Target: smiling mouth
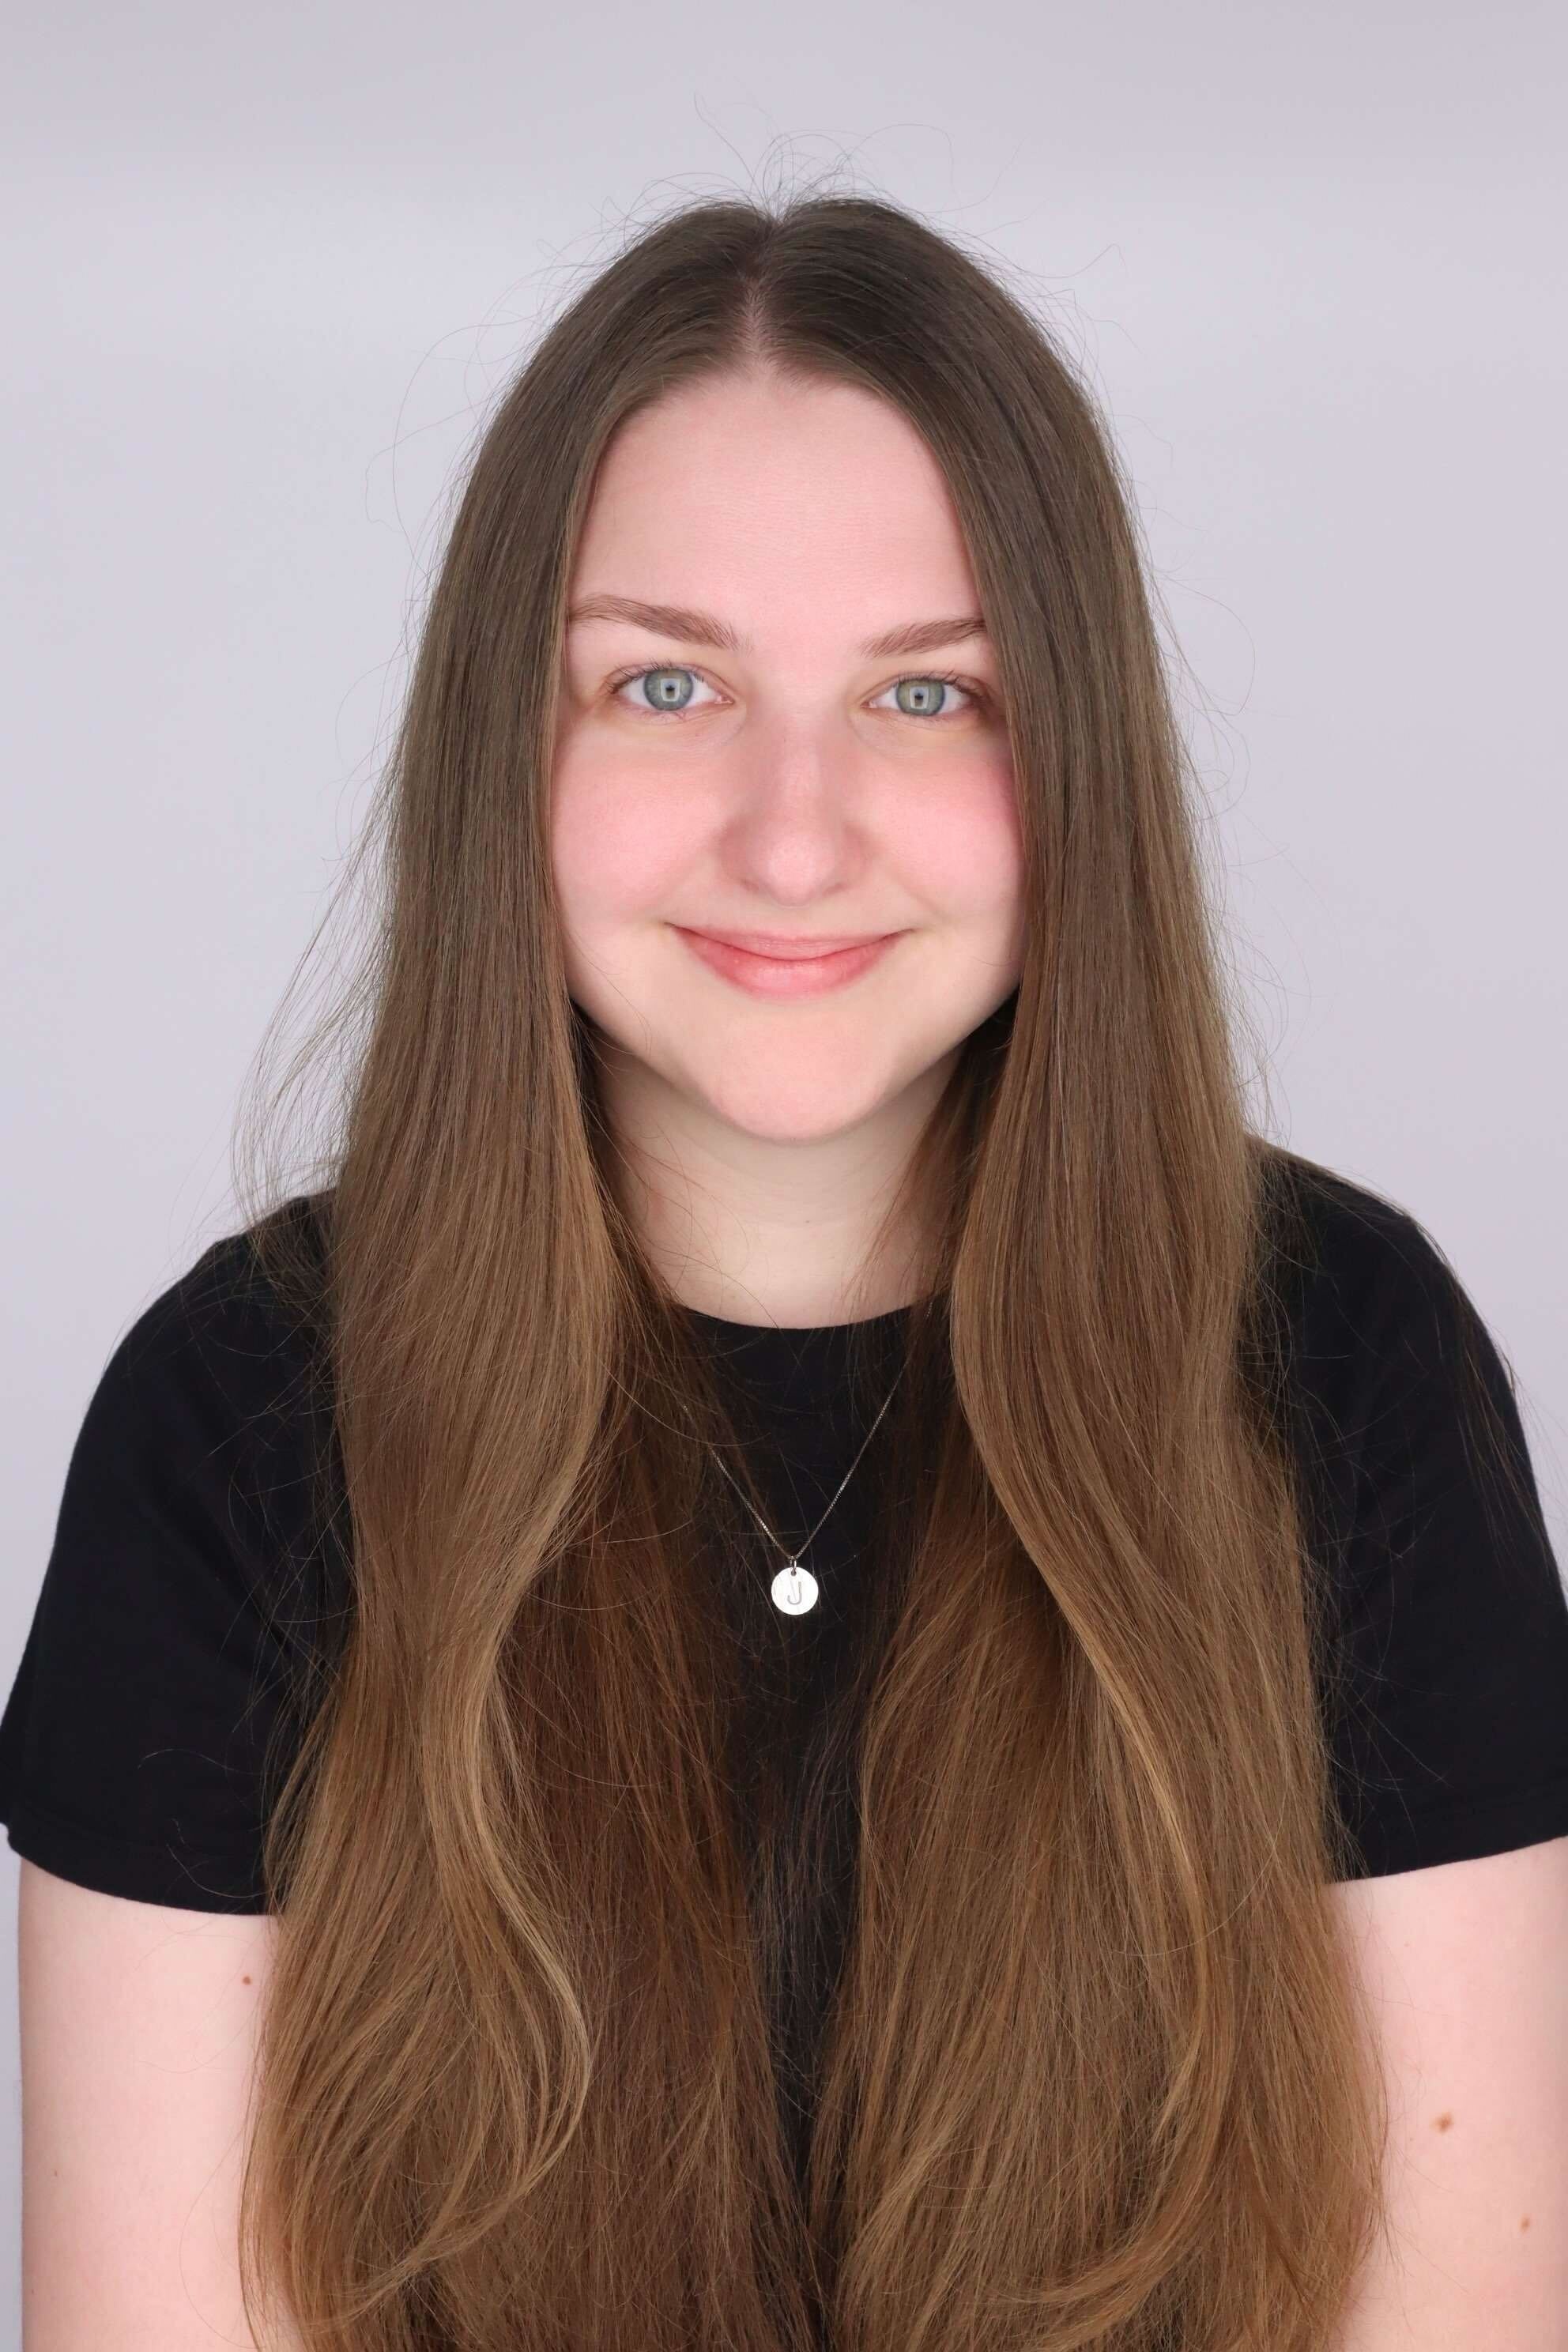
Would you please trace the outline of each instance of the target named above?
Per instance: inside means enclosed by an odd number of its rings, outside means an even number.
[[[903,934],[898,932],[878,935],[831,950],[814,940],[806,943],[812,952],[801,952],[801,941],[794,941],[791,954],[766,954],[713,935],[679,926],[672,926],[699,961],[724,979],[754,995],[780,999],[815,995],[850,982],[877,965]]]
[[[829,935],[819,937],[773,935],[758,932],[722,932],[687,927],[692,929],[692,934],[745,952],[775,961],[815,960],[853,949],[869,946],[893,934]]]

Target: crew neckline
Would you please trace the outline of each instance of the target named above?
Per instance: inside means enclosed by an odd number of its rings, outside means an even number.
[[[751,1338],[772,1337],[798,1342],[805,1339],[822,1339],[856,1331],[871,1331],[898,1325],[908,1318],[911,1310],[906,1304],[876,1316],[825,1325],[795,1326],[768,1323],[752,1324],[715,1316],[693,1307],[683,1307],[681,1312],[691,1321],[716,1333]]]

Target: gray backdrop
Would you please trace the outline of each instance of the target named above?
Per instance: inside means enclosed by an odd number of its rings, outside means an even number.
[[[1127,5],[800,0],[785,17],[711,0],[573,10],[354,0],[252,10],[68,4],[16,16],[6,31],[4,439],[5,530],[5,1208],[8,1305],[0,1664],[8,1688],[43,1572],[70,1442],[113,1341],[229,1221],[227,1132],[240,1082],[353,832],[405,677],[408,634],[464,447],[537,323],[610,253],[620,226],[696,193],[829,178],[893,198],[997,252],[1091,370],[1135,479],[1161,592],[1189,669],[1183,703],[1212,799],[1237,973],[1267,1049],[1269,1130],[1409,1206],[1443,1243],[1513,1365],[1560,1559],[1563,1559],[1568,1342],[1564,1323],[1563,595],[1563,21],[1539,5]],[[16,1856],[1,1843],[0,2345],[19,2343],[19,2115],[14,1992]]]

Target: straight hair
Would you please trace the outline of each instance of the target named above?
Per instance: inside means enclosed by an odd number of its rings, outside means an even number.
[[[303,1192],[282,1171],[241,1184],[255,1263],[315,1337],[352,1570],[351,1601],[305,1675],[265,1844],[278,1943],[259,2049],[240,2221],[247,2310],[258,2336],[281,2313],[321,2352],[1318,2352],[1380,2231],[1386,2111],[1369,2019],[1323,1894],[1358,1865],[1333,1804],[1321,1700],[1336,1673],[1284,1370],[1280,1269],[1310,1246],[1301,1209],[1320,1171],[1250,1129],[1198,819],[1128,484],[1087,385],[1002,274],[900,206],[865,196],[696,201],[637,233],[547,328],[486,424],[454,511],[378,803],[357,855],[378,857],[383,897],[368,954],[244,1139],[259,1167],[287,1092],[330,1052],[346,1082]],[[721,1382],[621,1210],[595,1033],[569,997],[551,887],[549,811],[568,579],[598,468],[621,425],[684,386],[751,375],[869,391],[913,423],[950,484],[999,666],[1021,824],[1025,962],[1016,992],[966,1040],[885,1223],[930,1236],[897,1393],[862,1467],[873,1485],[875,1633],[814,1749],[799,1817],[742,1823],[735,1787],[743,1679],[713,1594],[714,1561],[759,1540],[706,1439],[765,1513]],[[799,2181],[785,2145],[770,2001],[818,1873],[835,1790],[858,1837],[845,1958],[821,2021],[808,2173]]]

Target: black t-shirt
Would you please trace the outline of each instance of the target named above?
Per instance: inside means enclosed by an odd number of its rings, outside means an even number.
[[[0,1811],[15,1851],[68,1880],[121,1896],[210,1912],[259,1912],[269,1737],[311,1645],[345,1594],[341,1514],[316,1518],[315,1465],[334,1460],[330,1413],[304,1345],[236,1234],[217,1242],[131,1324],[96,1385],[69,1458],[52,1550],[0,1729]],[[1468,1297],[1410,1216],[1343,1179],[1321,1177],[1307,1200],[1307,1243],[1280,1267],[1290,1394],[1314,1444],[1314,1536],[1331,1569],[1348,1682],[1330,1735],[1339,1803],[1366,1876],[1465,1860],[1568,1833],[1568,1613],[1510,1382]],[[688,1310],[767,1433],[773,1528],[796,1543],[822,1518],[869,1424],[845,1388],[849,1332],[895,1363],[903,1310],[865,1325],[781,1329],[733,1324]],[[863,1493],[852,1478],[805,1557],[821,1589],[817,1607],[795,1619],[774,1611],[752,1558],[735,1603],[758,1654],[775,1661],[755,1685],[786,1754],[838,1684],[856,1635],[857,1567],[868,1536]],[[1486,1473],[1460,1380],[1468,1343],[1500,1414],[1521,1493]],[[833,1931],[823,1930],[815,1968],[790,1995],[803,2017],[820,2002],[833,1967]]]

